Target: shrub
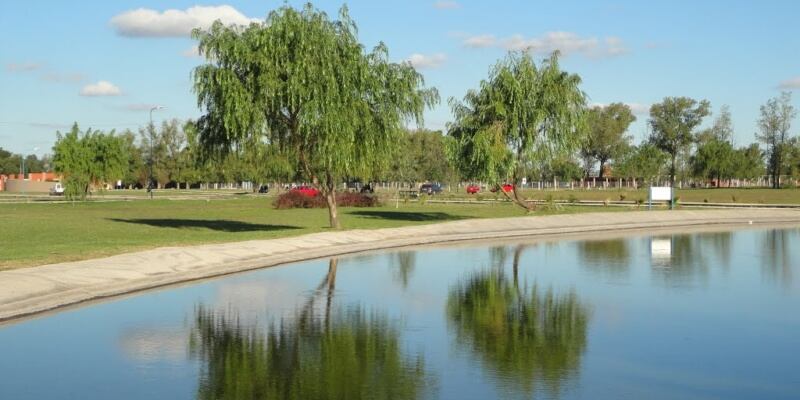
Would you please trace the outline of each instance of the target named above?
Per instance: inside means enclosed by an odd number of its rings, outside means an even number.
[[[338,193],[336,199],[337,197],[337,205],[343,207],[375,207],[380,205],[379,197],[369,194],[353,193],[349,192],[347,193]]]
[[[619,200],[621,201],[625,201],[626,199],[626,195],[624,194],[620,194],[619,196]]]
[[[568,202],[571,204],[576,204],[578,201],[578,197],[571,193],[568,198]]]
[[[327,203],[324,197],[320,194],[316,196],[308,196],[296,191],[290,191],[280,195],[275,199],[273,204],[276,209],[307,208],[327,208]],[[374,207],[380,205],[378,197],[368,194],[346,192],[344,193],[337,193],[337,206],[342,207]]]
[[[733,195],[731,196],[732,202],[736,203],[738,201],[738,197],[735,195]]]
[[[709,202],[708,198],[704,198],[703,201],[704,203],[708,203]]]

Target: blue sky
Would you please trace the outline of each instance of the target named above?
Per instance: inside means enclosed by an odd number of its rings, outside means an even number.
[[[591,103],[625,102],[632,105],[639,119],[629,130],[637,142],[646,136],[647,107],[667,96],[687,96],[711,101],[714,112],[727,103],[733,115],[736,143],[742,145],[753,141],[759,106],[782,90],[793,90],[795,107],[800,104],[800,1],[680,1],[658,2],[636,1],[400,1],[392,2],[359,0],[346,2],[358,26],[360,39],[368,48],[384,40],[394,60],[414,60],[429,85],[438,87],[443,102],[426,114],[426,127],[440,130],[451,119],[447,98],[460,97],[487,75],[488,69],[510,49],[529,47],[542,54],[556,47],[563,51],[562,67],[581,76]],[[68,2],[64,1],[11,0],[0,3],[0,147],[21,153],[49,153],[57,130],[65,130],[76,120],[82,128],[134,130],[148,122],[148,107],[157,104],[167,108],[154,113],[154,120],[195,118],[200,115],[191,86],[191,70],[203,61],[190,53],[194,42],[185,34],[191,26],[205,23],[218,16],[234,22],[263,17],[284,1],[236,1],[210,3],[125,0]],[[335,15],[342,2],[315,2],[315,6]],[[793,133],[800,133],[800,122],[796,121]],[[297,7],[303,2],[289,1]]]

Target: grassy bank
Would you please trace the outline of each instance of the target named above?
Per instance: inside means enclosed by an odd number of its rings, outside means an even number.
[[[91,258],[156,247],[283,237],[327,230],[327,209],[274,210],[271,205],[272,198],[243,196],[221,200],[186,200],[182,201],[150,200],[112,202],[0,204],[0,244],[0,269]],[[524,215],[522,210],[510,204],[405,204],[401,202],[397,209],[392,205],[376,208],[345,208],[341,210],[342,225],[348,229],[369,229],[431,223],[470,218],[510,217]],[[541,211],[536,214],[582,212],[588,209],[577,207],[566,207],[556,211]]]

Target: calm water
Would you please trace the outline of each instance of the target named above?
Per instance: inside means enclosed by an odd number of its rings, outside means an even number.
[[[369,254],[277,267],[101,303],[19,323],[0,326],[0,399],[249,399],[272,398],[319,399],[393,399],[416,398],[480,399],[502,398],[683,399],[800,399],[800,229],[744,231],[580,241],[479,244]]]

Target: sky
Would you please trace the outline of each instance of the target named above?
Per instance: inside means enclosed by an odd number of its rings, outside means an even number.
[[[710,100],[714,114],[725,104],[729,105],[733,118],[737,146],[753,142],[760,106],[784,90],[792,91],[794,106],[800,108],[800,2],[795,0],[745,1],[738,0],[607,1],[519,1],[417,0],[395,1],[354,0],[346,3],[359,29],[359,39],[368,49],[383,41],[388,47],[393,61],[409,61],[425,76],[426,84],[439,89],[441,104],[425,113],[425,128],[443,129],[452,118],[448,104],[450,97],[459,99],[488,75],[489,69],[509,51],[528,49],[541,58],[556,48],[562,52],[562,69],[579,74],[590,104],[628,103],[638,117],[628,132],[637,143],[647,137],[647,108],[670,95]],[[76,121],[81,128],[135,130],[148,123],[151,106],[164,106],[151,114],[155,123],[174,118],[183,120],[202,116],[192,89],[192,70],[205,61],[198,57],[188,31],[195,27],[207,27],[215,18],[235,25],[263,19],[269,11],[288,3],[274,0],[213,2],[128,0],[102,1],[74,1],[8,0],[0,3],[0,147],[19,153],[50,154],[58,130],[65,131]],[[318,1],[313,4],[335,17],[343,3],[339,1]],[[800,121],[795,121],[794,135],[800,134]],[[288,1],[290,5],[300,7],[304,2]],[[711,125],[714,115],[704,123]]]

